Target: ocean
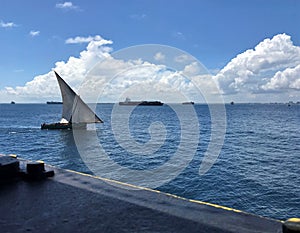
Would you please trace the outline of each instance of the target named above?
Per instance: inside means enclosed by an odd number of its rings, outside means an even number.
[[[194,199],[221,205],[263,216],[283,220],[300,215],[300,105],[274,104],[243,104],[225,105],[226,111],[226,132],[224,142],[220,147],[221,151],[210,169],[205,174],[199,174],[199,169],[204,160],[204,156],[212,139],[212,120],[208,106],[204,104],[187,105],[142,106],[134,108],[124,106],[115,112],[113,104],[97,104],[96,109],[97,114],[105,123],[90,126],[79,134],[70,130],[41,130],[40,125],[45,122],[52,123],[60,120],[62,105],[32,104],[0,104],[0,154],[15,154],[19,157],[30,160],[42,160],[48,164],[85,173],[92,174],[140,185],[145,180],[145,186],[190,199]],[[189,116],[195,116],[189,121]],[[128,114],[128,108],[132,111]]]

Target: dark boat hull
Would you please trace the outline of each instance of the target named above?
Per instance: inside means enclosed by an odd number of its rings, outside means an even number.
[[[190,101],[192,102],[184,102],[181,104],[186,105],[194,105],[194,102]]]
[[[64,104],[62,102],[54,101],[48,101],[45,103],[50,104]]]
[[[139,105],[137,106],[162,106],[163,104],[162,102],[158,101],[127,101],[123,102],[119,102],[119,105],[135,106]]]
[[[48,124],[44,123],[41,125],[41,129],[54,130],[62,130],[79,129],[86,129],[86,124],[83,123],[81,124],[62,123],[54,123]]]

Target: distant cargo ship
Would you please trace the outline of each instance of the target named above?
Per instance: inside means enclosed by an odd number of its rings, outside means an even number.
[[[135,106],[137,105],[142,106],[161,106],[165,103],[163,103],[159,101],[131,101],[130,98],[126,98],[124,102],[119,102],[119,105]]]
[[[194,105],[194,102],[190,101],[191,102],[184,102],[181,104],[186,105],[190,105],[188,104]]]
[[[48,101],[45,103],[50,104],[62,104],[62,102],[56,101]]]

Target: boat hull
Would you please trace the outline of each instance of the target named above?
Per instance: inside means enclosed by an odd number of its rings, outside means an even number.
[[[46,104],[64,104],[62,102],[54,101],[47,101]]]
[[[194,102],[190,101],[192,102],[184,102],[181,104],[186,105],[194,105]]]
[[[81,99],[79,95],[77,95],[67,83],[54,71],[59,85],[62,97],[62,102],[54,101],[48,101],[47,104],[63,104],[62,110],[62,117],[60,122],[48,124],[44,123],[41,125],[41,129],[53,130],[78,129],[86,129],[86,125],[89,123],[104,123],[89,106]],[[74,112],[76,115],[74,116]]]
[[[62,130],[79,129],[86,129],[86,124],[84,123],[77,124],[65,123],[54,123],[48,124],[44,123],[41,125],[41,129],[52,130]]]
[[[135,106],[139,105],[140,106],[162,106],[163,104],[162,102],[158,101],[127,101],[123,102],[119,102],[119,105]]]

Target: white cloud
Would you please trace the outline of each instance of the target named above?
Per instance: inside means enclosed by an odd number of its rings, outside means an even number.
[[[196,62],[193,62],[188,64],[184,67],[183,71],[186,76],[191,77],[192,77],[199,74],[201,71],[201,67],[198,66],[200,65]]]
[[[154,59],[157,61],[163,61],[165,59],[165,55],[163,53],[159,52],[158,52],[154,55]]]
[[[75,5],[74,6],[72,2],[65,2],[63,3],[58,3],[56,4],[56,8],[65,9],[70,10],[79,9],[79,7]]]
[[[98,35],[94,36],[82,37],[78,36],[74,38],[69,38],[64,42],[67,44],[73,44],[84,43],[88,43],[92,41],[100,41],[104,42],[104,41],[102,37]],[[112,42],[106,41],[105,42],[106,43],[110,43]]]
[[[38,36],[40,33],[40,31],[33,31],[33,30],[29,32],[29,35],[33,37]]]
[[[0,23],[0,27],[5,28],[9,28],[18,26],[14,23],[12,22],[5,22],[1,20]]]
[[[16,73],[24,72],[24,69],[17,69],[13,71]]]
[[[172,36],[176,38],[177,39],[181,40],[185,40],[186,38],[186,37],[182,32],[176,31],[178,32],[173,32]]]
[[[146,18],[148,16],[145,14],[132,14],[129,16],[131,19],[138,20],[142,20]]]
[[[183,55],[176,56],[174,60],[179,63],[184,63],[192,61],[193,59],[192,57],[186,54],[181,54]]]
[[[79,57],[70,57],[67,62],[62,61],[56,62],[54,69],[76,90],[78,89],[86,74],[94,65],[102,59],[106,58],[110,56],[111,48],[107,46],[113,42],[102,39],[103,40],[91,41],[85,50],[81,52]],[[32,81],[28,82],[23,86],[11,87],[7,87],[0,91],[0,99],[5,102],[13,100],[20,102],[43,102],[47,100],[55,98],[60,99],[60,94],[58,86],[53,71],[48,71],[50,72],[45,74],[36,76]]]
[[[300,91],[300,63],[299,65],[293,68],[288,68],[282,71],[278,71],[266,84],[262,85],[262,89],[268,91],[275,91],[282,90],[295,89],[299,91]]]
[[[123,60],[115,57],[110,46],[112,41],[104,39],[100,36],[78,37],[68,39],[65,43],[88,43],[86,49],[82,51],[78,57],[71,57],[66,61],[56,62],[54,69],[86,100],[93,101],[100,96],[99,101],[113,102],[121,100],[128,96],[134,99],[157,99],[167,102],[172,102],[188,100],[198,102],[204,100],[199,97],[199,92],[212,102],[221,100],[217,97],[220,89],[228,97],[227,101],[245,101],[249,102],[286,101],[290,98],[300,98],[300,47],[293,45],[290,36],[283,34],[279,34],[271,39],[267,39],[258,44],[254,49],[250,49],[238,55],[227,64],[218,74],[213,77],[205,73],[205,69],[198,62],[193,62],[189,56],[183,55],[167,58],[180,68],[171,70],[165,65],[154,64],[153,55],[151,58],[152,64],[141,58]],[[16,87],[8,87],[0,91],[0,101],[35,102],[45,101],[54,98],[59,100],[61,98],[58,86],[52,71],[48,73],[37,76],[31,81],[22,86]],[[165,59],[168,52],[157,52],[154,57],[158,60]]]
[[[300,56],[300,47],[294,45],[289,35],[283,34],[279,34],[270,39],[266,39],[258,44],[254,49],[250,49],[238,55],[233,59],[214,77],[224,94],[250,94],[265,93],[270,91],[274,92],[275,91],[281,93],[292,91],[299,88],[300,68],[299,70]]]
[[[82,98],[88,102],[102,101],[109,102],[113,102],[123,100],[127,96],[139,100],[145,99],[160,100],[166,102],[178,102],[191,100],[196,101],[201,101],[196,99],[197,89],[193,83],[181,72],[168,69],[165,65],[157,65],[143,60],[139,58],[135,59],[124,60],[113,57],[112,50],[109,46],[112,42],[101,38],[101,41],[97,36],[97,40],[90,41],[85,50],[81,52],[79,57],[70,57],[67,62],[61,61],[56,63],[54,68],[65,80]],[[55,79],[54,73],[51,70],[49,73],[36,76],[32,81],[28,82],[23,86],[14,87],[8,87],[0,91],[0,97],[2,101],[33,102],[44,102],[48,100],[57,100],[61,99],[58,85]],[[197,68],[195,64],[191,64],[184,69],[184,73],[196,74]],[[157,56],[162,59],[162,53]],[[198,82],[201,79],[197,78]]]

